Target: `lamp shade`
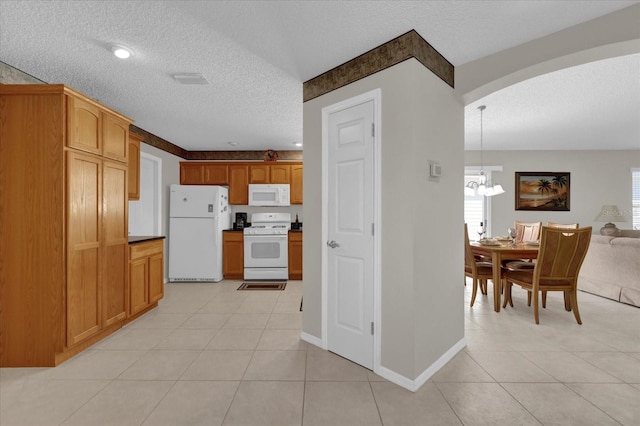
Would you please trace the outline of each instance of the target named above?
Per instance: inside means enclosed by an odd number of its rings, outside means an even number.
[[[493,194],[491,195],[499,195],[504,193],[505,192],[501,185],[499,184],[495,184],[493,187]]]
[[[598,222],[609,222],[607,223],[616,222],[627,222],[627,218],[621,215],[619,208],[615,205],[603,205],[601,211],[594,220]]]

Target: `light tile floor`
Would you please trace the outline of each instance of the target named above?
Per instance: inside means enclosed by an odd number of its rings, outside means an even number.
[[[495,314],[488,296],[479,296],[473,309],[468,307],[470,286],[465,287],[466,339],[468,346],[415,393],[409,392],[346,360],[301,341],[301,281],[290,281],[285,291],[236,291],[240,281],[225,281],[220,283],[186,284],[167,284],[165,297],[158,308],[57,368],[0,369],[0,425],[25,425],[363,425],[640,425],[640,309],[581,292],[579,300],[584,325],[578,326],[571,313],[564,311],[561,295],[549,294],[548,308],[541,312],[541,324],[536,326],[524,292],[514,288],[514,307]]]

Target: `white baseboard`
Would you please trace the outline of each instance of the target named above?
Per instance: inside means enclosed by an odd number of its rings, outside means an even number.
[[[414,380],[405,377],[381,365],[375,373],[395,384],[413,392],[416,391],[438,371],[452,359],[459,352],[466,347],[466,342],[464,337],[453,346],[424,371]]]
[[[323,346],[322,339],[319,338],[311,335],[304,332],[301,333],[301,338],[302,340],[320,348],[325,349],[327,349]]]

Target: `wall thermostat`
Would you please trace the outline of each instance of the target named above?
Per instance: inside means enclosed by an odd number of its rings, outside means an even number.
[[[440,177],[442,173],[442,169],[439,163],[431,163],[430,166],[430,176],[433,177]]]

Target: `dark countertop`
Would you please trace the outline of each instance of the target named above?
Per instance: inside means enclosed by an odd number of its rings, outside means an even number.
[[[167,237],[163,236],[129,236],[128,239],[128,243],[131,244],[156,240],[160,239],[164,239]]]

